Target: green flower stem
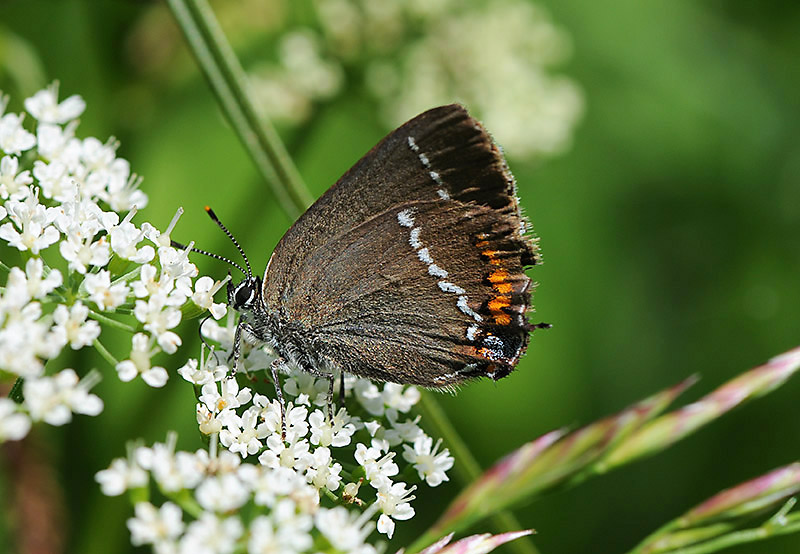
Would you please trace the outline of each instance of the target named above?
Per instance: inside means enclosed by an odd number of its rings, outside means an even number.
[[[436,435],[442,437],[456,460],[453,469],[456,478],[465,486],[475,482],[484,472],[438,402],[430,391],[423,390],[417,408],[422,415],[426,425],[432,427]],[[513,513],[508,510],[503,510],[493,515],[490,519],[496,532],[516,531],[524,528]],[[538,550],[529,536],[508,543],[507,548],[521,554],[539,554]],[[409,554],[419,551],[441,537],[431,535],[426,533],[406,549]]]
[[[93,345],[100,354],[112,367],[116,367],[119,362],[108,350],[105,346],[102,345],[98,339],[95,339]]]
[[[141,266],[137,266],[137,267],[118,277],[111,282],[112,286],[121,282],[129,282],[134,280],[141,276]]]
[[[117,329],[122,330],[128,332],[132,334],[136,332],[135,328],[129,325],[113,319],[92,310],[89,310],[88,318],[89,317],[101,323]]]
[[[268,120],[258,113],[248,93],[246,76],[206,0],[168,0],[168,4],[189,46],[212,89],[223,111],[262,175],[271,187],[284,212],[292,219],[296,219],[313,201],[313,197],[305,186],[277,133]]]

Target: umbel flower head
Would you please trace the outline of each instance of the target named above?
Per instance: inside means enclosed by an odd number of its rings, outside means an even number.
[[[78,95],[59,102],[56,83],[23,101],[28,114],[6,113],[9,99],[0,93],[0,238],[7,252],[18,251],[19,255],[4,255],[5,286],[0,291],[0,371],[7,378],[20,380],[14,396],[17,402],[3,402],[2,440],[23,438],[34,420],[60,426],[70,421],[73,414],[97,415],[103,410],[102,400],[89,391],[100,375],[87,378],[88,371],[45,366],[47,360],[55,360],[63,350],[96,347],[127,382],[141,375],[150,386],[160,387],[167,381],[167,371],[151,363],[151,358],[163,352],[174,354],[182,339],[172,331],[181,320],[180,306],[191,301],[197,270],[184,253],[171,247],[155,227],[148,222],[134,223],[136,212],[147,205],[147,196],[139,189],[140,179],[132,173],[128,162],[116,155],[117,141],[76,137],[78,119],[86,105]],[[102,323],[132,332],[131,352],[112,354],[102,345]]]
[[[9,398],[0,398],[0,441],[24,439],[36,421],[63,426],[77,414],[97,416],[103,409],[103,400],[91,392],[93,384],[110,374],[126,382],[140,378],[151,387],[162,387],[174,372],[195,389],[199,443],[207,445],[193,452],[176,451],[174,432],[162,444],[131,446],[127,457],[114,460],[95,476],[103,493],[113,497],[132,490],[135,501],[128,525],[133,545],[149,545],[157,552],[378,552],[381,534],[391,539],[398,523],[413,518],[415,497],[447,480],[454,460],[445,446],[422,430],[419,417],[409,413],[421,396],[415,388],[346,377],[345,394],[331,419],[326,414],[326,383],[290,367],[282,385],[286,397],[285,436],[281,432],[281,407],[270,384],[262,376],[275,356],[267,349],[245,348],[242,359],[245,371],[234,377],[223,362],[229,358],[236,322],[213,297],[225,282],[199,276],[186,251],[170,247],[170,234],[182,212],[181,208],[163,232],[138,216],[148,201],[127,161],[118,157],[115,139],[77,138],[76,131],[86,103],[76,95],[59,102],[56,84],[23,101],[27,114],[6,112],[8,98],[0,95],[0,237],[7,252],[19,252],[0,263],[5,285],[0,291],[0,375],[17,381]],[[203,327],[205,343],[198,359],[174,361],[183,342],[175,329],[186,313],[212,315]],[[60,352],[94,347],[108,363],[96,369],[58,367]],[[108,326],[130,333],[130,348],[113,353],[102,343]]]

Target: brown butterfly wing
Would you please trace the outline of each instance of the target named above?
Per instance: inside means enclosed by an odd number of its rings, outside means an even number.
[[[484,129],[461,106],[451,105],[427,111],[389,134],[338,181],[292,226],[277,246],[265,276],[263,294],[267,309],[292,330],[290,349],[303,352],[308,360],[379,380],[443,387],[483,374],[496,378],[509,374],[527,346],[529,327],[525,314],[530,304],[531,281],[523,270],[536,262],[535,245],[526,234],[527,225],[520,213],[513,179],[499,150]]]

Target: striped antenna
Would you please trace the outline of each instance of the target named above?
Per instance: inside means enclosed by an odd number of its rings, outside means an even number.
[[[248,272],[238,264],[227,258],[204,250],[193,247],[191,247],[190,251],[205,255],[210,257],[227,263],[233,266],[241,271],[244,275],[249,276]],[[188,246],[173,240],[171,240],[170,243],[172,247],[182,250],[186,250]]]
[[[224,225],[209,206],[205,206],[205,210],[211,218],[225,233],[233,243],[243,258],[247,268],[246,274],[248,278],[252,278],[252,270],[248,259],[244,251],[238,242],[229,230]]]

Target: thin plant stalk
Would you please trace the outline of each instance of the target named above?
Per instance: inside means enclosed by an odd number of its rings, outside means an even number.
[[[297,218],[313,201],[313,197],[303,182],[295,166],[273,126],[263,114],[259,114],[248,92],[247,77],[206,0],[168,0],[169,6],[188,44],[228,120],[250,155],[262,176],[270,186],[283,211],[293,220]]]

